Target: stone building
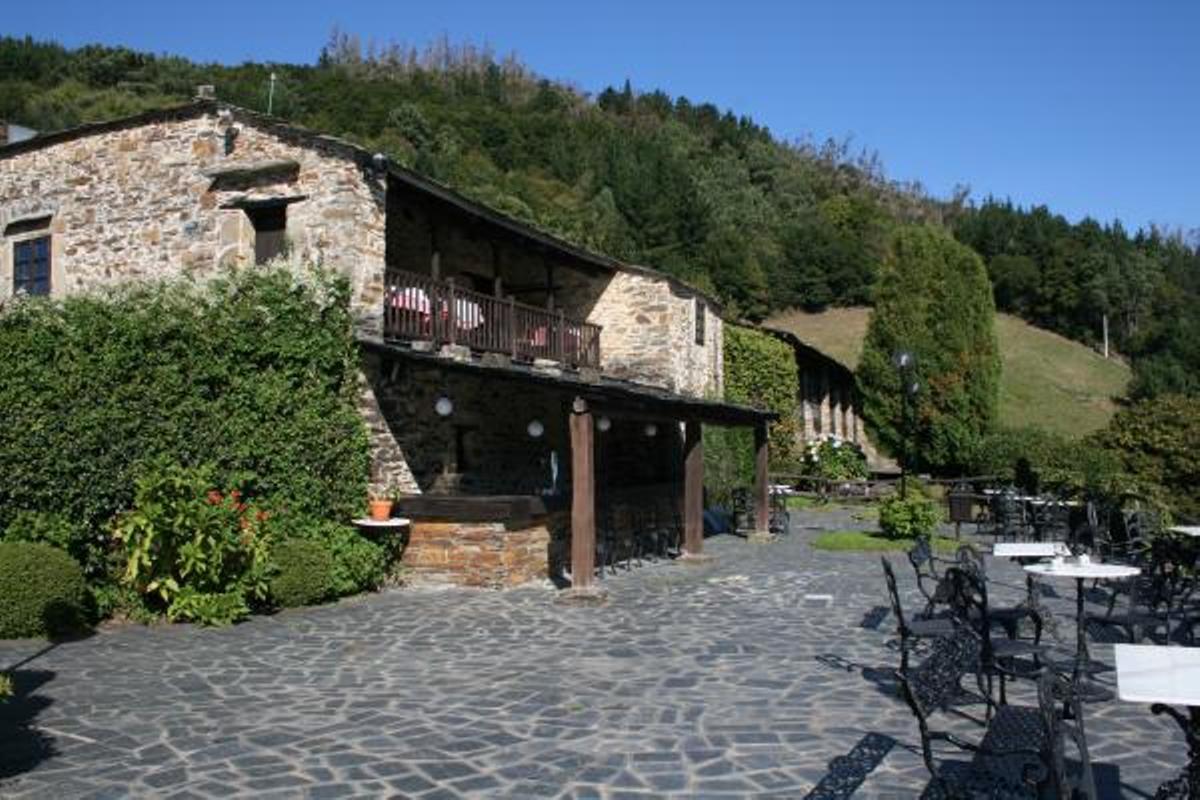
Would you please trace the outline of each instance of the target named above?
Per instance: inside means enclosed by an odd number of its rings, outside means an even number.
[[[854,442],[866,455],[869,469],[875,474],[892,474],[898,472],[898,467],[893,460],[880,454],[869,437],[861,416],[861,405],[853,370],[815,347],[803,341],[791,332],[764,326],[762,330],[790,344],[795,352],[799,383],[797,388],[799,421],[795,428],[803,443],[831,438]]]
[[[645,533],[627,522],[631,506],[656,508],[655,537],[684,532],[689,551],[699,550],[700,424],[766,425],[763,413],[712,401],[723,392],[720,306],[713,298],[669,276],[593,253],[512,219],[352,144],[210,99],[37,137],[0,147],[0,304],[16,293],[63,295],[127,281],[207,277],[227,269],[248,269],[281,258],[333,267],[349,278],[362,348],[362,410],[372,438],[372,489],[403,492],[402,509],[413,519],[405,558],[416,567],[473,583],[500,584],[556,571],[555,560],[585,565],[571,572],[576,584],[589,582],[599,520],[601,557],[640,545]]]

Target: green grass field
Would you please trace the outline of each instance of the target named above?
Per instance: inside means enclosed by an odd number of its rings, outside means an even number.
[[[1038,427],[1072,437],[1078,437],[1103,427],[1115,412],[1114,397],[1123,394],[1130,378],[1129,366],[1116,359],[1106,359],[1086,346],[1033,326],[1015,317],[997,314],[997,329],[1002,361],[1000,420],[1005,425]],[[815,315],[795,310],[779,313],[768,320],[766,325],[787,330],[851,369],[857,365],[868,325],[870,308],[835,308]]]
[[[912,548],[914,541],[910,539],[891,539],[878,532],[855,530],[840,530],[821,533],[813,539],[811,545],[814,549],[844,552],[883,552],[906,551]],[[954,553],[960,543],[953,539],[942,537],[933,537],[932,542],[935,551],[943,553]]]

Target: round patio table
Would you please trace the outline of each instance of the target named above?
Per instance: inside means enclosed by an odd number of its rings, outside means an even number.
[[[1083,587],[1085,580],[1109,580],[1137,576],[1141,571],[1138,567],[1116,564],[1094,563],[1060,563],[1046,562],[1024,566],[1025,571],[1034,575],[1055,578],[1073,578],[1076,582],[1076,612],[1077,634],[1076,650],[1072,672],[1072,683],[1080,700],[1086,702],[1093,702],[1111,699],[1113,693],[1099,685],[1081,680],[1090,659],[1087,644],[1086,627],[1084,614]]]

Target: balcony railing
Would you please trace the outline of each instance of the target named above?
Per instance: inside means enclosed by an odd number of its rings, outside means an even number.
[[[600,367],[600,326],[567,318],[561,311],[554,312],[462,288],[450,281],[398,270],[386,272],[386,289],[384,301],[384,334],[387,339],[432,341],[437,347],[445,344],[466,346],[476,351],[504,353],[516,360],[550,359],[575,367]]]

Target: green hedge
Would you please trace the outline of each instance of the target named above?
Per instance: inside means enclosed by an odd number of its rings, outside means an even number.
[[[6,413],[0,430],[0,528],[6,527],[20,510],[58,513],[70,520],[85,540],[94,540],[114,515],[131,507],[135,483],[150,462],[163,458],[186,465],[213,464],[219,486],[242,487],[248,494],[324,518],[346,518],[358,512],[366,490],[368,459],[366,434],[355,403],[357,362],[346,281],[321,271],[258,270],[226,275],[202,288],[185,281],[131,288],[105,294],[73,296],[62,301],[34,299],[11,302],[0,313],[0,406]],[[91,573],[104,570],[102,548],[85,557]]]
[[[274,603],[283,609],[316,604],[328,598],[332,590],[334,561],[329,549],[322,542],[299,539],[292,539],[277,543],[272,547],[271,559],[277,571],[270,583],[269,594]]]
[[[783,469],[797,469],[801,459],[797,437],[799,376],[794,350],[789,344],[761,331],[727,323],[723,327],[723,359],[726,401],[776,411],[780,420],[769,427],[771,466]],[[704,432],[706,481],[718,502],[728,502],[727,494],[733,487],[750,485],[753,478],[754,461],[753,432],[748,429],[727,429],[706,427]]]
[[[60,634],[80,629],[86,625],[89,593],[80,567],[66,552],[43,543],[15,542],[0,542],[0,639]]]

